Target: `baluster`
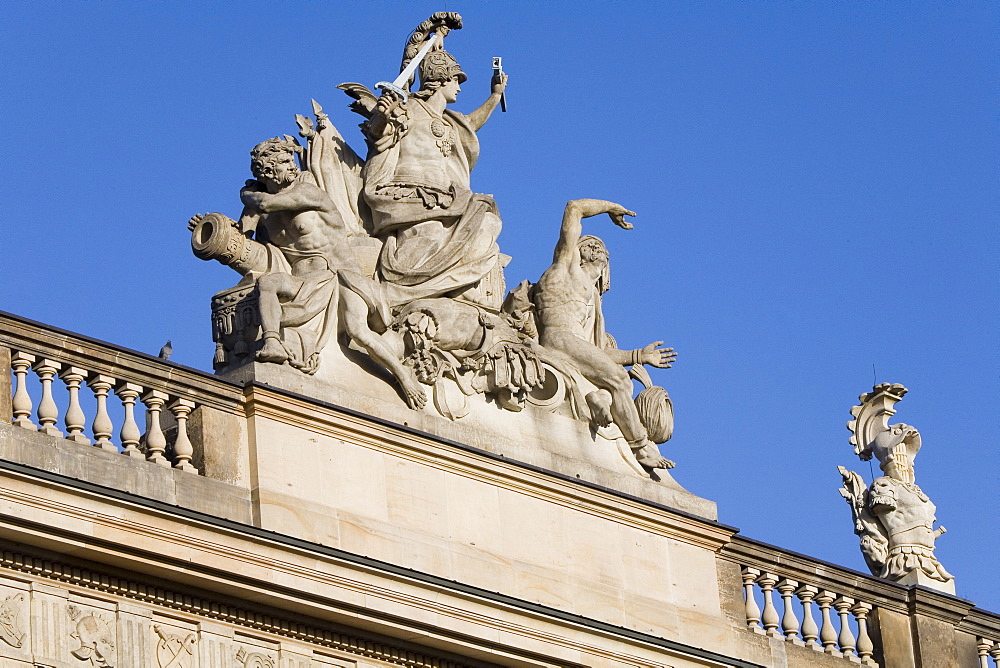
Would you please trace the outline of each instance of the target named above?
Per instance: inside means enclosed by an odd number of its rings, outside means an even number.
[[[990,656],[993,660],[995,666],[1000,667],[1000,641],[997,641],[992,647],[989,651]]]
[[[813,600],[819,591],[817,587],[810,585],[803,585],[795,592],[801,601],[803,609],[803,620],[801,626],[801,630],[802,638],[806,646],[811,647],[816,650],[821,651],[822,647],[817,641],[819,629],[814,619],[812,609]]]
[[[124,411],[124,419],[120,434],[121,444],[123,448],[123,454],[136,458],[144,458],[144,454],[138,448],[141,435],[134,413],[134,406],[143,389],[140,385],[127,382],[120,382],[115,391],[123,403]]]
[[[774,574],[764,572],[757,580],[762,592],[764,599],[764,607],[762,615],[762,622],[766,635],[773,637],[782,637],[781,633],[777,631],[780,621],[776,607],[774,606],[772,593],[775,585],[778,579]]]
[[[757,568],[742,567],[742,576],[745,598],[745,612],[748,628],[754,632],[759,634],[763,634],[763,630],[760,625],[760,610],[755,600],[754,593],[754,583],[761,573]]]
[[[840,654],[836,647],[838,639],[836,630],[830,616],[830,608],[837,595],[824,589],[815,599],[821,611],[821,627],[819,639],[826,653],[834,654],[839,656]]]
[[[187,428],[187,420],[190,413],[194,408],[195,404],[188,400],[178,398],[169,407],[177,422],[177,435],[174,446],[174,452],[177,460],[174,466],[187,472],[198,473],[197,468],[190,463],[193,452],[193,447],[190,441]]]
[[[69,395],[69,403],[64,417],[64,421],[67,432],[67,439],[83,445],[90,445],[91,441],[83,434],[86,418],[79,401],[79,389],[87,374],[86,370],[78,367],[70,366],[65,368],[59,373],[59,377],[65,382]]]
[[[872,609],[872,605],[864,602],[858,602],[851,610],[857,620],[858,628],[857,651],[862,663],[866,665],[874,665],[874,661],[872,657],[874,650],[874,646],[868,631],[868,616]]]
[[[793,605],[792,598],[794,590],[798,587],[798,582],[785,578],[777,584],[777,588],[781,596],[783,603],[783,607],[781,624],[781,628],[786,640],[802,645],[803,643],[798,639],[799,621],[796,616]]]
[[[854,599],[843,596],[841,596],[833,604],[840,619],[840,632],[838,638],[841,652],[847,657],[855,655],[855,638],[851,629],[849,621],[849,610],[855,603]]]
[[[145,437],[145,443],[147,451],[147,459],[165,467],[169,467],[170,463],[163,454],[166,447],[166,440],[161,427],[160,416],[163,406],[169,397],[166,393],[156,390],[149,390],[142,396],[142,400],[147,406],[147,431]]]
[[[42,397],[37,408],[37,416],[39,423],[39,431],[48,435],[61,438],[64,434],[54,426],[58,418],[58,409],[52,394],[52,381],[62,365],[54,360],[42,359],[34,364],[34,369],[38,376],[42,385]]]
[[[980,668],[989,668],[989,662],[988,653],[991,646],[991,642],[984,638],[980,637],[977,640],[977,648],[980,664]]]
[[[12,400],[13,424],[29,430],[37,430],[30,418],[33,406],[26,384],[28,370],[35,361],[35,356],[21,352],[15,352],[11,357],[11,366],[14,372],[16,385]]]
[[[745,614],[748,628],[754,632],[760,634],[764,633],[760,624],[760,610],[755,600],[754,593],[754,583],[761,573],[758,569],[747,567],[741,567],[745,601]]]
[[[113,424],[107,409],[107,397],[114,383],[114,378],[104,375],[92,373],[87,383],[94,393],[97,405],[94,419],[92,425],[92,429],[95,440],[94,446],[113,453],[118,451],[110,439],[113,429]]]

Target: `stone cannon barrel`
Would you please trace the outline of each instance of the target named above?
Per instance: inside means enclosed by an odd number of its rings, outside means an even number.
[[[201,217],[193,226],[191,241],[192,251],[199,258],[205,260],[216,260],[232,268],[241,274],[266,271],[268,263],[266,250],[264,245],[242,234],[236,227],[235,221],[220,213],[210,213]]]

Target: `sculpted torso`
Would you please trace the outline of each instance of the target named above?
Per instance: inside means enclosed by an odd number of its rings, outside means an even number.
[[[597,287],[594,279],[577,266],[553,265],[544,272],[537,285],[535,300],[538,313],[543,328],[563,328],[572,330],[573,334],[583,339],[590,339],[588,325],[592,323],[597,295]]]
[[[264,193],[260,198],[259,208],[263,213],[262,222],[270,241],[283,251],[293,268],[293,274],[324,268],[321,257],[329,260],[331,268],[343,270],[358,270],[357,262],[348,244],[346,230],[342,219],[325,192],[310,183],[297,183],[277,195],[268,196]],[[283,204],[278,198],[290,200],[298,204],[293,208],[278,208]]]
[[[872,513],[878,517],[888,531],[891,544],[914,544],[933,548],[935,539],[933,525],[935,520],[936,508],[932,502],[901,483],[892,484],[878,481],[873,485]]]
[[[399,158],[394,177],[394,182],[429,186],[447,191],[450,185],[469,187],[469,170],[462,168],[461,161],[453,158],[460,149],[458,145],[458,134],[445,115],[434,116],[423,102],[413,97],[408,103],[410,124],[399,145]]]

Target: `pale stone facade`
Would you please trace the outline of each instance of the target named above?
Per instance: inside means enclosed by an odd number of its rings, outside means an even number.
[[[238,220],[215,212],[189,220],[194,254],[234,267],[242,279],[212,299],[215,376],[107,343],[0,313],[0,668],[294,668],[519,666],[692,668],[708,666],[833,668],[850,664],[899,668],[988,667],[1000,658],[1000,618],[944,591],[928,590],[891,567],[873,577],[746,538],[719,520],[715,503],[680,487],[657,447],[672,435],[673,408],[666,390],[653,384],[645,366],[669,368],[676,354],[658,341],[633,350],[620,349],[605,324],[600,299],[610,286],[610,266],[604,242],[583,232],[585,218],[630,230],[633,212],[614,202],[589,199],[568,202],[551,266],[534,285],[525,280],[508,293],[497,236],[502,225],[494,198],[474,191],[470,176],[480,149],[476,133],[503,102],[507,80],[497,62],[488,99],[468,116],[450,110],[466,74],[443,46],[443,37],[463,26],[457,13],[439,12],[417,26],[405,44],[400,77],[375,87],[342,83],[364,121],[367,156],[356,154],[315,103],[314,120],[296,117],[305,146],[285,134],[254,146]],[[853,427],[860,454],[872,446],[888,477],[912,486],[912,432],[879,450],[886,422]],[[854,486],[847,493],[858,518],[886,511]],[[933,506],[908,503],[919,511],[920,541],[933,529]],[[888,552],[899,532],[886,519]],[[634,398],[633,378],[645,388]]]
[[[1000,651],[1000,618],[951,595],[899,585],[743,538],[712,519],[385,420],[256,383],[239,385],[102,343],[3,315],[0,319],[0,352],[16,372],[29,353],[38,369],[77,367],[122,389],[131,383],[156,406],[155,387],[169,408],[183,398],[195,405],[185,426],[197,471],[184,470],[174,449],[181,427],[163,419],[168,466],[0,421],[0,655],[8,666],[268,666],[354,665],[837,666],[859,661],[886,666],[967,666]],[[3,410],[24,415],[24,393],[34,422],[49,415],[38,387],[20,386],[17,373]],[[76,422],[66,405],[58,406],[58,424]]]

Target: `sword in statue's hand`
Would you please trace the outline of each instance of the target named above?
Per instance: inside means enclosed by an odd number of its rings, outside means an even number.
[[[494,72],[494,77],[495,77],[502,81],[503,74],[502,67],[502,57],[493,57],[493,63],[492,67]],[[502,113],[507,111],[505,95],[505,92],[501,92],[500,105]]]
[[[384,90],[390,90],[399,96],[403,102],[407,101],[409,92],[407,89],[409,80],[426,55],[433,47],[438,39],[438,33],[432,33],[416,55],[400,73],[393,82],[380,81],[375,86],[376,89]]]

